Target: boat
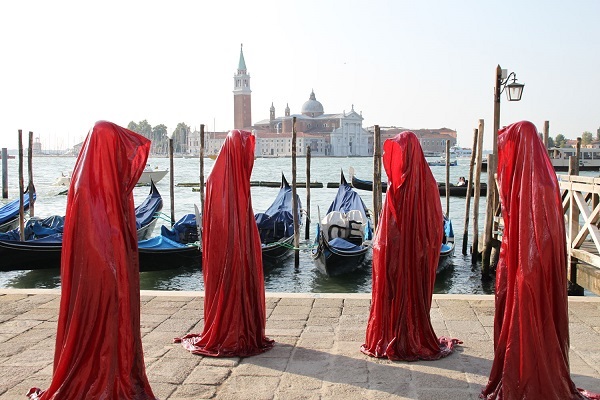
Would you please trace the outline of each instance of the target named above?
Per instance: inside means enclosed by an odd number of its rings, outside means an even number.
[[[153,181],[151,181],[151,187],[148,195],[142,203],[135,209],[137,234],[138,240],[143,240],[147,239],[151,236],[156,224],[158,213],[162,210],[163,204],[162,196],[160,194]]]
[[[458,146],[452,146],[450,149],[451,158],[454,157],[458,159],[470,159],[472,155],[472,149],[470,148],[465,148]]]
[[[62,249],[62,236],[64,224],[64,217],[55,215],[44,219],[32,218],[27,221],[24,226],[25,241],[21,241],[19,227],[0,234],[0,271],[7,271],[19,269],[31,269],[58,268],[60,264],[60,256]],[[157,213],[162,209],[163,201],[156,187],[152,183],[150,192],[144,201],[135,209],[137,236],[139,241],[147,239],[153,232],[157,219]],[[151,250],[146,253],[153,253]]]
[[[454,254],[455,250],[454,234],[451,220],[444,214],[444,236],[443,241],[441,247],[440,256],[437,268],[436,273],[439,273],[445,270],[452,265],[452,258]]]
[[[342,171],[340,184],[335,198],[328,209],[327,214],[323,219],[319,218],[317,234],[312,256],[319,271],[328,276],[337,276],[349,273],[362,266],[370,246],[370,241],[373,235],[372,226],[368,210],[358,193],[348,184]]]
[[[427,161],[427,162],[429,166],[446,166],[446,160],[444,159],[439,159],[441,160]],[[458,165],[457,160],[450,160],[449,162],[449,166],[456,166]]]
[[[572,147],[565,147],[557,148],[548,148],[548,154],[555,171],[569,171],[569,158],[576,155],[576,149]],[[579,165],[579,171],[600,171],[600,148],[580,148]]]
[[[352,174],[351,179],[352,186],[357,189],[369,191],[373,191],[373,186],[372,181],[365,180],[358,178]],[[459,185],[449,184],[449,195],[453,197],[466,197],[467,189],[468,189],[467,185]],[[446,187],[445,183],[438,182],[438,189],[441,196],[446,196]],[[487,191],[487,185],[484,183],[480,183],[480,195],[486,195]],[[387,182],[382,182],[382,192],[386,193],[387,187]],[[472,189],[472,196],[474,192],[474,189]]]
[[[148,185],[152,182],[157,183],[165,177],[169,171],[166,169],[160,169],[157,167],[151,168],[150,164],[146,164],[146,166],[141,175],[137,183],[139,185]]]
[[[293,198],[292,189],[282,173],[280,189],[275,199],[268,209],[263,213],[256,213],[255,217],[261,241],[261,246],[263,265],[271,266],[279,264],[281,261],[290,256],[293,251],[294,240],[293,209]],[[301,206],[300,197],[296,194],[297,204],[297,209],[296,211],[299,223],[301,224],[300,214]]]
[[[151,182],[157,183],[165,177],[168,173],[168,169],[160,169],[157,167],[152,168],[150,164],[146,164],[146,166],[141,175],[136,185],[150,185]],[[59,177],[53,182],[53,186],[70,186],[71,180],[71,172],[62,172],[60,177]]]
[[[16,228],[19,224],[20,203],[20,199],[16,199],[0,207],[0,232],[6,232]],[[23,207],[24,211],[28,211],[30,204],[29,194],[26,190],[23,197],[24,202]],[[34,194],[33,198],[35,199],[36,195]]]

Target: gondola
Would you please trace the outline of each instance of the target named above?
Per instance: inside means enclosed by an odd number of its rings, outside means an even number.
[[[64,216],[52,216],[44,219],[32,218],[26,222],[24,231],[25,241],[20,241],[20,233],[18,228],[0,234],[0,271],[27,269],[59,268],[62,248],[62,235],[64,223]],[[156,214],[162,209],[162,198],[153,183],[150,192],[142,204],[135,209],[137,233],[138,240],[142,240],[151,235],[157,220]]]
[[[263,265],[268,266],[276,265],[289,256],[293,250],[294,231],[292,210],[293,208],[293,198],[292,189],[282,173],[280,189],[275,199],[269,208],[263,213],[259,213],[255,214],[255,218],[258,228],[261,240],[261,245]],[[301,206],[300,197],[296,194],[297,204],[297,217],[300,224],[300,214]]]
[[[0,207],[0,232],[6,232],[16,228],[19,224],[20,203],[20,199],[16,199]],[[29,194],[26,190],[23,197],[24,202],[23,207],[24,211],[28,211],[30,204]],[[36,198],[35,192],[33,198]]]
[[[352,175],[352,186],[357,189],[371,191],[373,186],[372,181],[365,180],[357,178],[355,175]],[[453,197],[465,197],[468,189],[467,185],[458,186],[460,185],[449,184],[449,195]],[[446,187],[445,183],[438,182],[438,190],[440,195],[445,196],[446,194]],[[484,183],[480,183],[480,195],[485,196],[487,192],[487,185]],[[387,182],[382,182],[382,192],[386,193],[387,187]],[[472,188],[472,193],[474,193],[474,188]]]
[[[323,219],[319,217],[319,221],[315,248],[312,255],[318,269],[323,273],[329,276],[337,276],[349,273],[362,266],[370,246],[368,241],[372,239],[372,226],[367,208],[358,194],[347,182],[342,171],[340,185],[335,198]]]
[[[454,234],[451,220],[444,214],[444,237],[443,242],[441,246],[440,256],[436,272],[437,273],[441,272],[448,268],[453,263],[451,261],[455,251]]]
[[[147,239],[151,236],[157,221],[157,213],[161,211],[163,206],[163,200],[155,185],[154,181],[150,180],[150,192],[143,202],[135,209],[136,219],[136,225],[138,241]]]

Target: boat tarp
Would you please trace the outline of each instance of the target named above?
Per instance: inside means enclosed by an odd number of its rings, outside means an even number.
[[[269,243],[284,238],[292,236],[294,232],[292,208],[293,208],[293,194],[292,189],[283,176],[282,178],[283,184],[271,206],[263,213],[259,213],[255,214],[255,219],[258,227],[261,240],[262,243]],[[300,225],[301,223],[300,215],[301,205],[300,197],[296,194],[297,206],[297,216]]]
[[[334,238],[328,242],[329,246],[336,249],[348,252],[358,252],[364,249],[364,247],[360,245],[356,245],[342,238]]]
[[[190,237],[194,236],[197,241],[198,236],[197,227],[197,223],[195,214],[190,213],[185,215],[176,222],[171,229],[170,229],[165,226],[161,226],[161,236],[165,237],[175,242],[182,243],[187,243],[190,241]],[[189,235],[191,231],[194,235]]]
[[[365,240],[372,240],[372,228],[367,207],[358,193],[344,180],[338,188],[336,196],[328,209],[327,214],[336,211],[346,214],[354,210],[359,211],[362,215],[362,220],[367,221],[367,225],[364,231],[364,236]],[[317,224],[317,237],[319,237],[320,226]]]
[[[494,337],[494,358],[488,382],[480,397],[487,399],[600,399],[600,395],[578,390],[570,377],[569,354],[569,324],[567,286],[567,267],[566,236],[561,195],[556,174],[536,128],[531,122],[522,121],[501,129],[498,134],[498,172],[499,194],[505,226],[496,271]]]
[[[413,132],[405,131],[384,142],[383,162],[388,178],[388,189],[373,243],[372,278],[372,300],[365,341],[361,348],[364,353],[374,357],[409,361],[438,359],[451,353],[457,340],[436,336],[430,320],[431,303],[443,236],[443,217],[437,184],[424,156],[418,139]]]
[[[233,130],[226,137],[206,183],[206,194],[203,213],[202,244],[202,269],[205,287],[204,308],[204,327],[202,333],[191,333],[175,340],[192,353],[218,357],[251,356],[271,349],[274,343],[265,336],[266,317],[264,284],[261,243],[251,203],[250,178],[254,162],[255,138],[249,131]]]
[[[141,204],[135,209],[136,223],[136,230],[150,223],[154,219],[156,218],[156,213],[162,210],[163,205],[163,201],[161,196],[153,182],[151,184],[151,189],[149,194]]]
[[[151,144],[150,140],[134,132],[107,121],[98,121],[88,133],[76,161],[68,194],[61,259],[61,293],[52,380],[48,389],[40,395],[41,390],[34,388],[28,394],[41,399],[74,399],[121,398],[155,399],[146,375],[140,329],[140,299],[139,260],[133,196],[133,190],[146,164]]]
[[[184,248],[188,247],[187,245],[180,243],[169,238],[161,235],[149,239],[138,242],[138,248],[151,249],[167,249]]]
[[[16,199],[0,207],[0,225],[12,220],[19,215],[20,203],[20,199]],[[23,206],[24,210],[28,209],[30,204],[29,193],[25,192],[23,197],[24,201]],[[34,200],[36,196],[34,193]]]
[[[26,221],[24,228],[24,237],[26,241],[34,240],[46,237],[47,236],[57,234],[62,234],[64,226],[64,217],[56,215],[43,219],[33,218]],[[5,233],[0,233],[0,240],[20,240],[20,229],[17,228]]]

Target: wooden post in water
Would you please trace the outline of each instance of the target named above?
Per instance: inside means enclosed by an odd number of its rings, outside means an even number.
[[[204,131],[205,125],[201,123],[200,128],[200,174],[199,178],[200,194],[200,208],[202,213],[204,213],[204,145],[205,147],[204,138]]]
[[[170,192],[171,224],[172,228],[175,222],[174,201],[174,173],[173,150],[173,139],[171,136],[168,141],[169,145],[169,149],[170,171],[169,169],[170,175]]]
[[[293,117],[292,144],[292,201],[294,233],[294,266],[297,270],[299,267],[299,216],[297,212],[298,205],[297,202],[297,190],[296,186],[297,182],[296,169],[296,117]]]
[[[382,199],[381,162],[382,153],[381,150],[381,138],[379,125],[374,125],[374,138],[373,161],[373,194],[372,192],[373,200],[373,213],[374,229],[376,229],[378,225],[380,212],[382,207]]]
[[[28,193],[30,205],[29,208],[29,214],[30,218],[35,216],[35,212],[34,214],[35,194],[36,192],[33,180],[33,153],[32,149],[33,143],[33,132],[29,131],[29,135],[28,158],[28,174],[29,178],[28,187]]]
[[[480,188],[481,184],[480,180],[482,161],[483,136],[484,130],[484,120],[480,118],[479,123],[478,131],[476,164],[474,177],[475,183],[474,192],[473,215],[473,226],[472,265],[476,264],[476,262],[479,256],[479,229],[478,225],[479,215]]]
[[[579,175],[579,164],[581,148],[581,138],[579,137],[578,136],[577,140],[575,156],[570,156],[569,159],[569,167],[568,174],[571,175]]]
[[[23,161],[23,151],[22,134],[22,130],[18,129],[18,151],[19,173],[19,220],[20,238],[21,242],[25,240],[24,233],[24,198]]]
[[[8,198],[8,162],[7,164],[8,155],[7,148],[2,148],[2,198]]]
[[[310,230],[310,205],[311,197],[310,193],[311,161],[311,148],[309,144],[306,149],[306,192],[307,198],[306,202],[305,235],[305,240],[309,240]]]
[[[465,203],[465,215],[464,228],[462,248],[462,254],[467,256],[468,238],[468,231],[470,208],[471,193],[473,193],[473,189],[474,187],[473,183],[474,169],[476,157],[476,151],[478,135],[478,129],[474,129],[472,152],[470,160],[469,172],[467,184],[467,193]]]
[[[549,121],[545,121],[544,123],[543,138],[544,147],[547,149],[548,147],[549,129]]]
[[[445,164],[446,168],[445,187],[446,203],[446,216],[449,217],[450,203],[449,188],[450,190],[450,181],[449,177],[450,173],[450,141],[446,139],[446,160]]]
[[[487,159],[488,168],[487,172],[488,176],[486,212],[486,216],[483,239],[484,243],[482,254],[482,264],[481,268],[482,276],[485,279],[489,278],[491,254],[493,245],[493,234],[494,220],[497,204],[496,200],[497,196],[495,177],[497,158],[497,154],[488,154]]]

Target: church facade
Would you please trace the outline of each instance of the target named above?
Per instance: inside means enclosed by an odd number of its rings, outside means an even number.
[[[296,154],[303,157],[306,153],[306,148],[310,146],[312,156],[348,157],[357,156],[372,156],[374,127],[364,129],[362,112],[356,112],[353,104],[349,111],[327,114],[323,105],[316,97],[313,89],[310,94],[308,100],[304,102],[299,112],[292,114],[287,103],[283,115],[277,116],[274,104],[269,108],[269,118],[252,124],[250,76],[247,69],[242,48],[241,46],[237,71],[234,75],[234,129],[242,129],[252,131],[256,138],[255,153],[256,157],[288,157],[292,155],[292,137],[294,118],[296,122]],[[417,136],[425,153],[429,155],[440,154],[445,150],[445,144],[448,139],[451,147],[456,145],[456,131],[446,128],[412,130]],[[228,132],[205,132],[205,154],[210,156],[217,154]],[[200,132],[195,131],[188,135],[188,153],[199,154],[199,142]],[[381,129],[382,142],[400,132],[409,129],[390,127]]]

